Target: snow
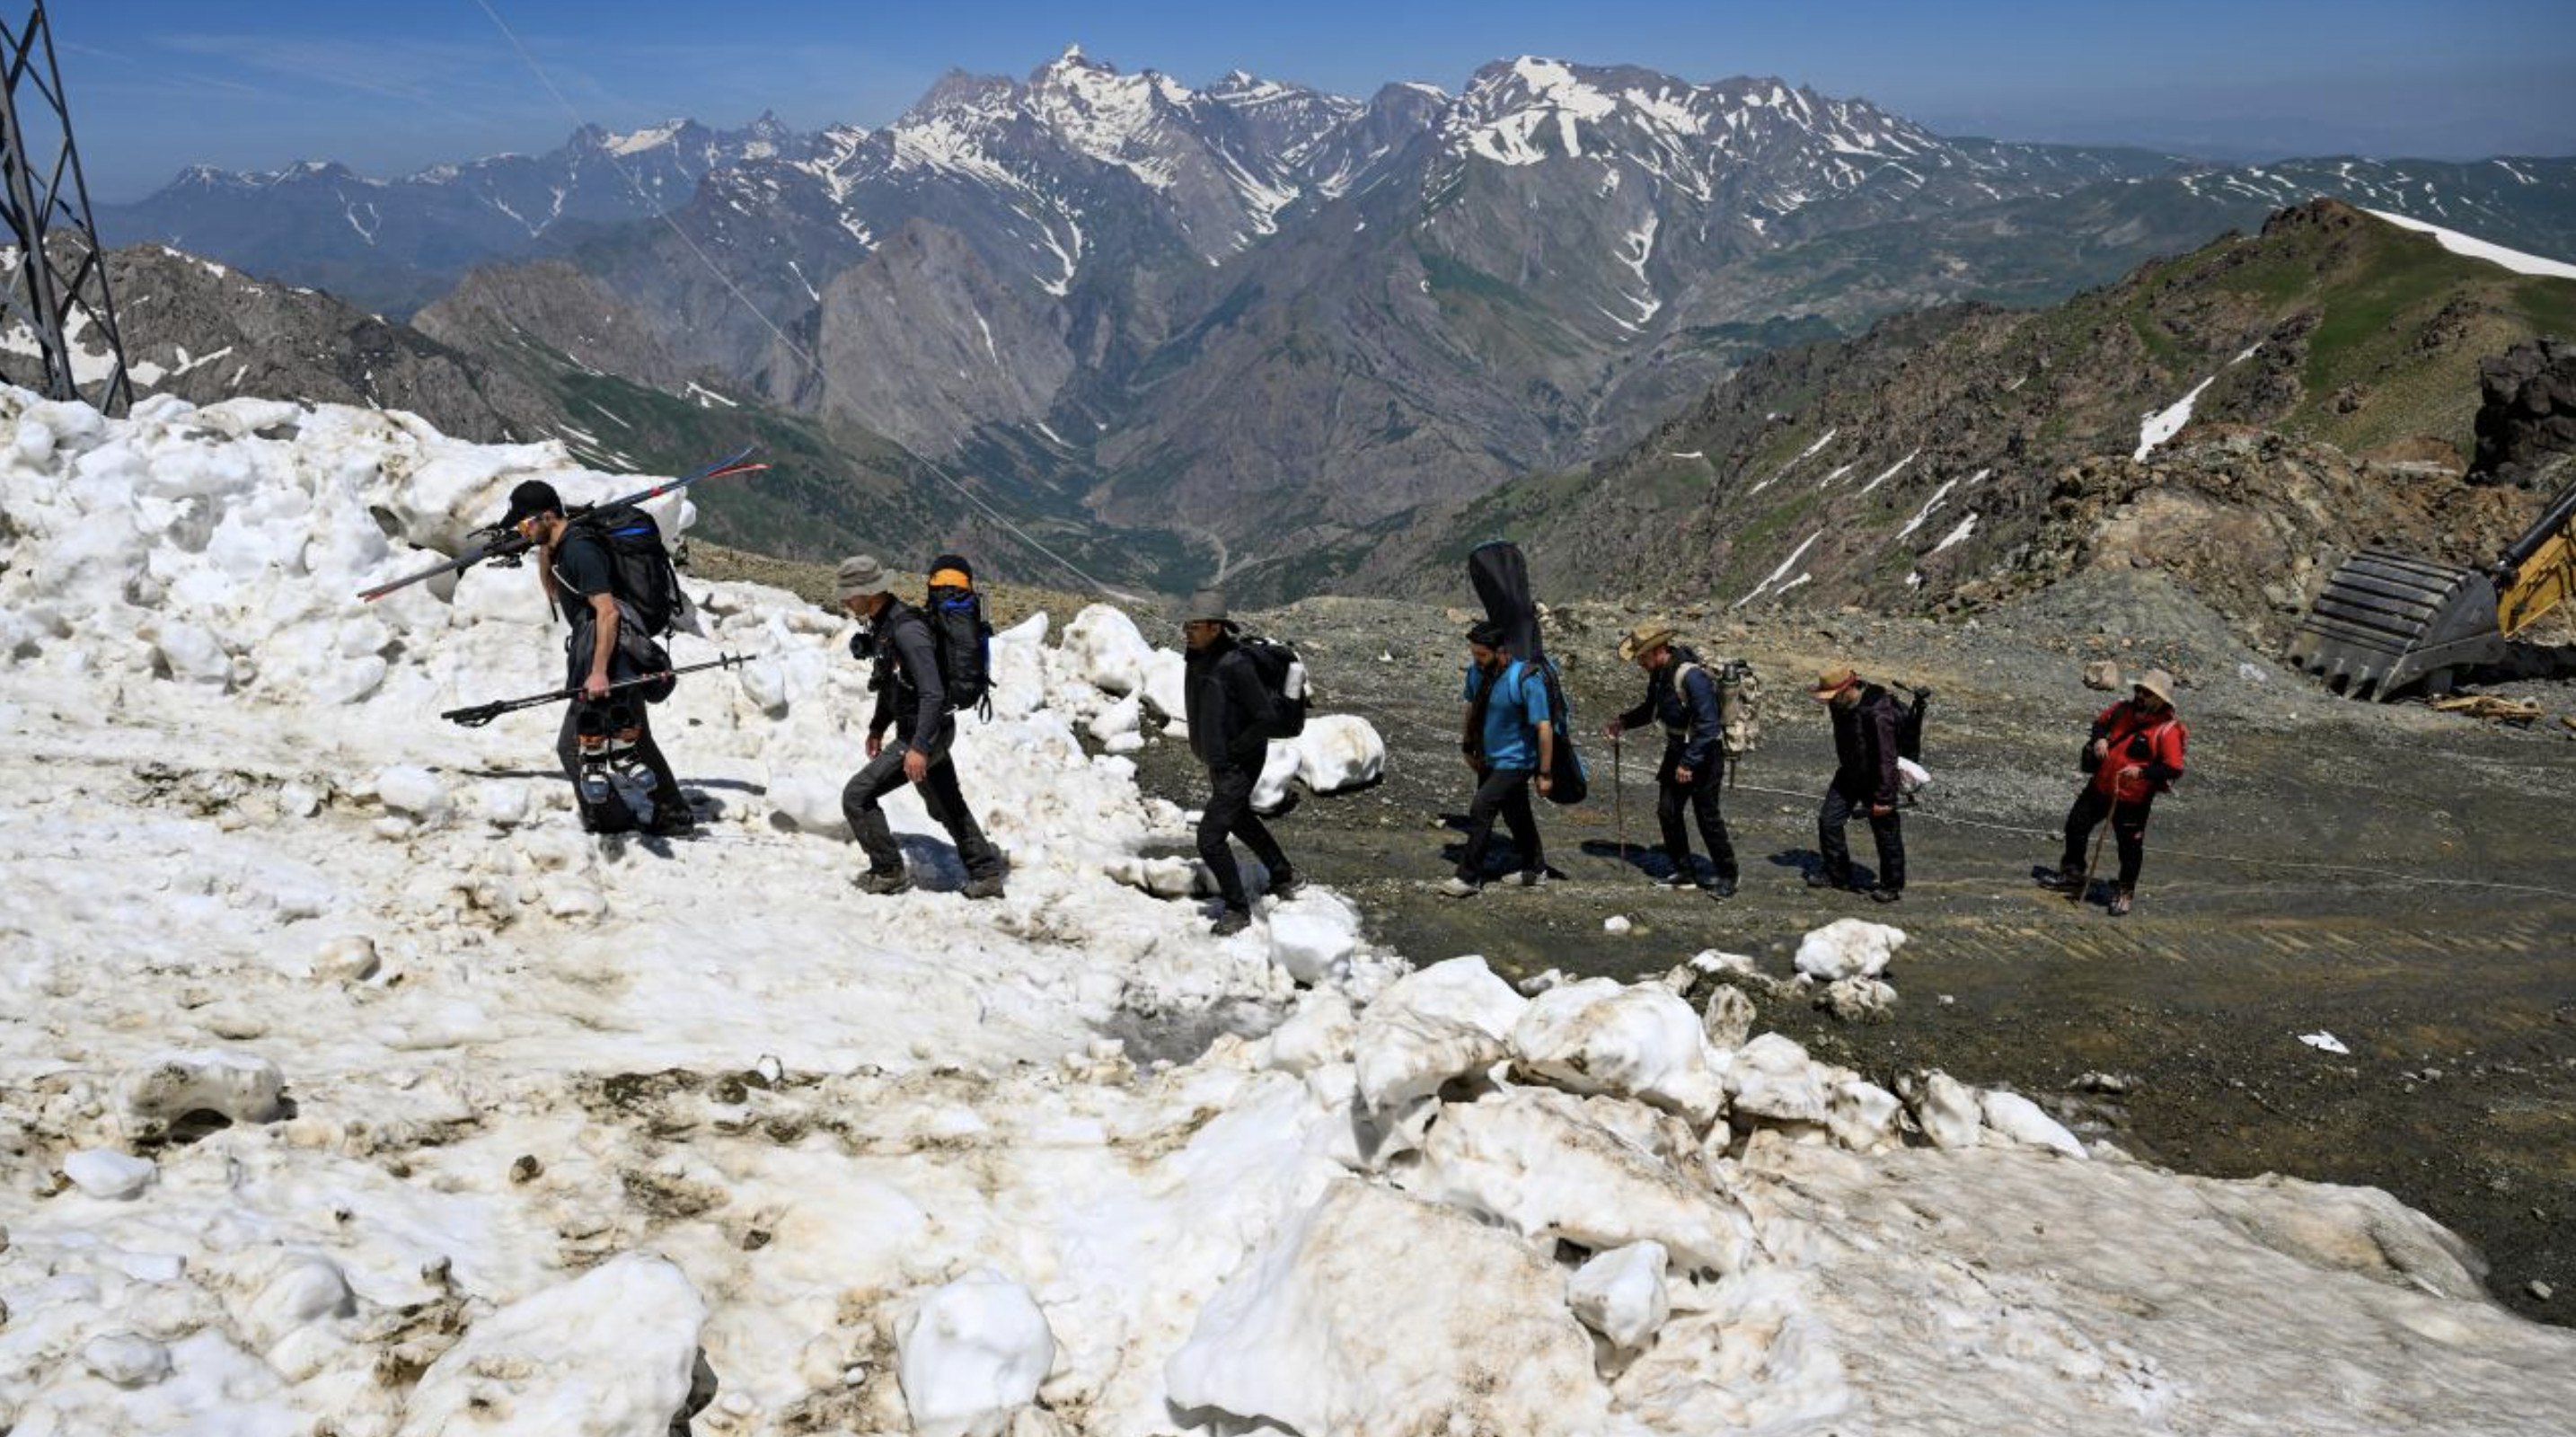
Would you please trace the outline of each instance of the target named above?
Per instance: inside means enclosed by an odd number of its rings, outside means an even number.
[[[1798,545],[1781,564],[1750,591],[1736,601],[1732,607],[1740,608],[1750,603],[1783,579],[1822,535],[1824,531],[1820,529]]]
[[[1033,1402],[1053,1360],[1057,1346],[1044,1315],[1026,1288],[987,1267],[933,1290],[899,1321],[896,1331],[900,1378],[914,1433],[921,1437],[1001,1437],[1015,1412]]]
[[[610,154],[622,157],[632,156],[669,145],[687,122],[677,119],[624,134],[612,134],[607,137],[603,147]]]
[[[1971,512],[1947,533],[1929,552],[1938,553],[1965,541],[1974,531],[1978,518],[1976,512]]]
[[[2196,385],[2171,407],[2147,415],[2141,425],[2139,443],[2133,455],[2133,460],[2143,462],[2153,450],[2169,440],[2189,423],[2197,399],[2218,376],[2213,375]]]
[[[362,606],[351,595],[457,545],[523,478],[546,477],[576,503],[633,488],[546,445],[469,446],[395,413],[238,399],[202,408],[156,396],[122,421],[0,388],[0,508],[12,537],[0,592],[0,1113],[22,1181],[0,1190],[0,1423],[19,1433],[661,1433],[694,1400],[693,1432],[1576,1432],[2553,1430],[2576,1397],[2576,1337],[2519,1320],[2482,1296],[2466,1245],[2378,1192],[2184,1177],[2081,1147],[2035,1103],[1918,1074],[1882,1087],[1749,1026],[1750,1009],[1597,978],[1526,998],[1477,957],[1412,968],[1371,942],[1360,903],[1319,889],[1259,904],[1254,932],[1215,941],[1189,892],[1188,817],[1079,737],[1107,709],[1150,704],[1169,654],[1098,613],[997,635],[995,716],[964,722],[956,750],[964,792],[1009,860],[1009,894],[970,904],[946,841],[908,793],[891,810],[921,888],[891,899],[854,893],[849,847],[814,831],[853,768],[869,699],[841,616],[756,584],[705,585],[708,640],[676,639],[674,657],[753,652],[754,674],[692,676],[656,717],[683,780],[719,805],[701,842],[604,844],[575,830],[543,711],[468,730],[434,721],[439,709],[552,685],[562,659],[529,571],[481,568]]]
[[[2519,274],[2561,278],[2576,278],[2576,264],[2517,251],[2395,212],[2370,208],[2369,213],[2398,227],[2431,235],[2449,252],[2487,261]]]
[[[1853,976],[1878,977],[1908,937],[1899,928],[1846,917],[1806,934],[1793,957],[1798,973],[1827,981]]]

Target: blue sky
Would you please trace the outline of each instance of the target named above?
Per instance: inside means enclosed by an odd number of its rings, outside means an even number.
[[[2230,155],[2576,153],[2576,30],[2564,0],[2093,3],[1677,0],[1588,5],[1560,0],[1273,0],[1269,3],[1034,4],[1015,0],[721,0],[487,0],[560,82],[580,118],[626,129],[678,114],[733,125],[769,108],[798,128],[891,120],[947,68],[1023,75],[1076,40],[1094,57],[1200,84],[1236,67],[1360,96],[1396,78],[1459,87],[1479,63],[1520,54],[1651,66],[1695,80],[1770,73],[1835,96],[1864,96],[1945,133],[2088,142],[2134,141]],[[574,123],[513,52],[478,0],[89,0],[50,8],[92,192],[102,200],[138,198],[193,161],[258,170],[305,158],[341,159],[372,175],[402,174],[438,160],[553,148]]]

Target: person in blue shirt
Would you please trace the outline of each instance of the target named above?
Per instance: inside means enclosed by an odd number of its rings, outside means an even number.
[[[1548,875],[1529,794],[1533,784],[1543,796],[1551,789],[1555,745],[1545,684],[1540,672],[1510,655],[1502,626],[1482,620],[1467,632],[1472,661],[1465,676],[1462,752],[1480,782],[1470,806],[1465,853],[1454,876],[1441,886],[1441,893],[1462,898],[1477,894],[1484,883],[1486,856],[1497,816],[1508,828],[1518,860],[1519,879],[1523,886],[1538,886]]]

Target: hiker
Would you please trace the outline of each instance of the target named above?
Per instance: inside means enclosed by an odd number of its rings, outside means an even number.
[[[956,729],[928,618],[890,593],[891,576],[876,559],[863,555],[842,559],[836,574],[841,606],[868,626],[852,644],[854,654],[874,659],[871,686],[878,695],[864,744],[868,762],[846,783],[842,810],[867,858],[869,867],[853,881],[864,893],[898,895],[914,886],[880,803],[884,796],[907,783],[919,788],[926,811],[948,832],[969,879],[961,890],[968,899],[997,898],[1004,892],[1002,859],[964,802],[950,751]],[[890,725],[899,743],[889,750],[882,741]]]
[[[2149,670],[2135,681],[2132,696],[2103,710],[2095,720],[2078,765],[2091,776],[2069,811],[2064,830],[2065,843],[2056,871],[2042,881],[2080,900],[2090,882],[2085,847],[2099,825],[2107,818],[2118,847],[2119,873],[2107,910],[2112,917],[2126,916],[2133,906],[2135,885],[2143,863],[2143,839],[2154,797],[2170,788],[2183,773],[2187,733],[2172,704],[2172,676],[2162,669]]]
[[[1202,588],[1182,609],[1185,644],[1185,719],[1193,752],[1207,768],[1211,792],[1196,830],[1197,850],[1218,883],[1223,907],[1209,931],[1219,937],[1240,933],[1250,924],[1250,900],[1229,840],[1239,837],[1268,871],[1268,893],[1279,898],[1291,897],[1304,886],[1278,843],[1252,807],[1253,791],[1265,763],[1275,721],[1272,698],[1251,658],[1235,640],[1236,629],[1221,591]]]
[[[1556,748],[1544,678],[1538,670],[1511,656],[1505,627],[1489,619],[1474,623],[1467,635],[1472,661],[1466,672],[1463,694],[1466,706],[1460,747],[1479,784],[1470,805],[1465,852],[1455,874],[1438,890],[1451,897],[1467,898],[1481,891],[1485,878],[1485,858],[1497,816],[1507,825],[1518,860],[1519,882],[1526,887],[1538,887],[1549,877],[1529,795],[1533,785],[1542,796],[1550,792]]]
[[[610,693],[610,684],[644,674],[628,644],[620,628],[634,628],[620,613],[615,563],[606,539],[588,526],[572,524],[553,485],[533,478],[514,487],[501,526],[537,546],[539,582],[550,606],[567,620],[565,688],[581,691],[568,705],[557,743],[559,762],[574,788],[577,810],[586,833],[624,832],[636,828],[635,816],[608,776],[608,765],[639,766],[650,775],[653,815],[645,830],[665,837],[694,831],[696,818],[651,731],[647,706],[639,689]]]
[[[1688,647],[1677,644],[1672,625],[1651,619],[1638,624],[1618,645],[1619,656],[1646,671],[1646,694],[1638,706],[1612,720],[1605,731],[1615,742],[1627,730],[1660,721],[1667,736],[1664,753],[1657,771],[1658,818],[1671,872],[1656,880],[1659,886],[1678,888],[1693,883],[1715,900],[1730,898],[1737,892],[1739,870],[1720,805],[1722,768],[1720,703],[1716,678]],[[1684,812],[1686,806],[1695,818],[1713,867],[1710,878],[1696,880]]]
[[[1808,887],[1851,890],[1855,888],[1844,827],[1856,811],[1866,812],[1879,858],[1876,884],[1865,891],[1875,902],[1898,902],[1905,883],[1905,855],[1897,804],[1900,793],[1899,746],[1900,706],[1882,685],[1864,684],[1850,665],[1835,665],[1822,670],[1810,697],[1829,706],[1837,764],[1819,811],[1820,868],[1805,875]]]

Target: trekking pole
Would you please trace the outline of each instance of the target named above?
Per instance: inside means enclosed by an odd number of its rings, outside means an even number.
[[[484,726],[502,714],[583,696],[582,688],[568,688],[562,690],[445,711],[440,714],[440,718],[468,727]],[[667,669],[614,682],[607,687],[611,693],[674,678],[679,675],[711,669],[736,667],[749,662],[751,656],[727,654],[710,661]]]
[[[2081,903],[2087,895],[2093,875],[2098,874],[2104,839],[2112,826],[2112,818],[2107,814],[2095,836],[2090,862],[2088,866],[2086,882],[2069,895],[2070,901]],[[2114,813],[2118,805],[2116,796],[2113,805]]]
[[[1614,830],[1616,835],[1620,860],[1624,863],[1628,860],[1624,823],[1623,748],[1621,738],[1615,734],[1612,739],[1614,759]]]

